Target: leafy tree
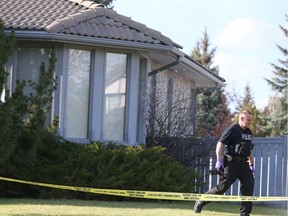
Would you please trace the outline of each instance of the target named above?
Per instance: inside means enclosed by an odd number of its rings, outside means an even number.
[[[265,78],[265,79],[275,92],[279,93],[278,99],[274,100],[274,104],[268,104],[273,107],[267,107],[262,117],[265,122],[263,129],[266,131],[267,135],[273,136],[287,134],[288,132],[288,122],[287,124],[288,114],[287,110],[288,108],[287,94],[288,86],[287,87],[288,79],[288,51],[287,46],[283,47],[277,44],[277,47],[284,56],[284,60],[278,59],[278,64],[271,63],[273,70],[274,77],[270,79]],[[288,28],[283,26],[279,25],[280,28],[286,38],[288,38]],[[286,22],[288,21],[288,17],[286,14]]]
[[[231,115],[227,105],[227,100],[223,90],[221,87],[215,87],[211,88],[204,88],[198,89],[197,96],[197,104],[196,127],[196,135],[201,137],[206,136],[216,137],[220,136],[223,129],[231,123]],[[210,44],[208,35],[205,29],[201,42],[198,41],[195,47],[192,52],[191,56],[194,60],[202,65],[209,70],[218,75],[219,71],[218,66],[213,66],[213,58],[217,48],[209,49]]]

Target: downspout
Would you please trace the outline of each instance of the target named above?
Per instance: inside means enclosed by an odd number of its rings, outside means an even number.
[[[157,73],[172,67],[179,64],[181,62],[182,58],[183,57],[178,55],[177,58],[177,60],[166,65],[152,71],[148,73],[148,76],[155,75],[153,74],[157,74]]]

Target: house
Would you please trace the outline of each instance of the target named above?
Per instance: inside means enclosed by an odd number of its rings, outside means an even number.
[[[146,120],[141,108],[144,102],[143,97],[148,94],[157,94],[155,89],[161,89],[167,97],[167,106],[173,106],[173,95],[177,86],[181,86],[191,100],[190,102],[195,108],[195,89],[201,87],[223,86],[225,80],[193,61],[188,55],[181,51],[181,46],[159,32],[103,6],[87,0],[0,0],[0,16],[8,35],[13,28],[17,42],[17,46],[5,66],[10,75],[5,87],[7,92],[11,94],[16,84],[16,80],[38,80],[40,62],[48,63],[49,55],[53,49],[57,59],[55,73],[57,77],[58,87],[54,95],[51,112],[51,120],[55,116],[59,116],[59,134],[65,138],[80,142],[87,142],[91,140],[110,141],[131,145],[144,142],[146,134],[145,124]],[[159,86],[160,80],[164,81],[165,88]]]

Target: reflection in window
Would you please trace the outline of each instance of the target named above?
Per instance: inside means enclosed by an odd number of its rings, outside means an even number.
[[[65,136],[68,138],[88,138],[89,100],[89,93],[90,71],[90,63],[91,55],[90,51],[70,49],[69,54],[69,64],[67,84],[66,112],[65,124],[66,132]]]
[[[41,63],[45,64],[46,70],[49,66],[49,58],[52,51],[52,49],[48,48],[18,48],[17,59],[17,74],[16,79],[20,81],[26,80],[26,86],[23,90],[23,95],[35,94],[35,92],[29,84],[28,81],[30,81],[33,83],[38,83],[40,74],[40,67]],[[51,121],[51,112],[50,108],[47,108],[45,125],[49,125]]]
[[[18,48],[18,59],[17,69],[18,67],[17,74],[17,80],[21,80],[20,81],[24,80],[38,83],[40,72],[40,66],[42,62],[44,62],[47,69],[49,65],[49,57],[52,50],[47,48]],[[24,88],[23,92],[25,95],[29,95],[29,94],[34,92],[31,87],[28,86]]]
[[[103,129],[102,136],[104,140],[112,140],[123,141],[124,139],[125,118],[126,88],[126,73],[127,55],[123,54],[107,53],[106,60],[105,86],[104,110],[103,123]]]

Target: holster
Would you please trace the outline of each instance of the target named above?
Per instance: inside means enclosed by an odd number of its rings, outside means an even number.
[[[237,164],[239,164],[247,161],[249,159],[238,156],[226,155],[225,155],[224,158],[224,164],[226,160],[227,161],[233,161]]]

